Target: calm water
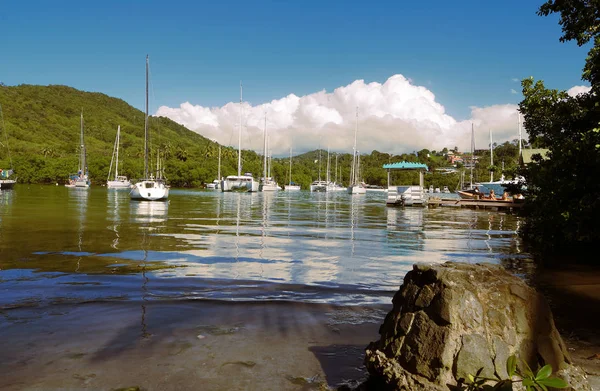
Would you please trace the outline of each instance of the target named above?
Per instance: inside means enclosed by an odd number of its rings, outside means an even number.
[[[522,252],[520,240],[516,234],[520,221],[518,217],[500,212],[450,208],[386,208],[384,192],[354,197],[344,193],[266,193],[244,194],[172,189],[168,203],[130,201],[127,191],[94,187],[88,190],[70,189],[60,186],[19,185],[12,191],[0,191],[0,309],[18,306],[91,301],[187,299],[246,300],[284,300],[338,304],[388,304],[406,272],[416,263],[455,261],[502,263],[518,272],[530,265],[530,256]]]

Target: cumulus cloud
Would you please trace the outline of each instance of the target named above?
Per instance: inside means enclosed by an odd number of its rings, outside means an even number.
[[[436,101],[434,93],[425,87],[416,85],[403,75],[397,74],[381,83],[357,80],[348,85],[339,87],[332,92],[320,91],[304,96],[289,95],[280,99],[253,106],[246,102],[231,102],[221,107],[210,108],[185,102],[176,108],[161,106],[154,115],[167,117],[206,137],[225,145],[237,146],[241,109],[242,127],[242,148],[262,152],[265,115],[273,155],[286,155],[291,145],[297,153],[319,148],[342,152],[352,152],[354,133],[358,118],[357,149],[363,153],[369,153],[373,150],[397,154],[427,149],[438,150],[457,147],[464,151],[470,150],[471,124],[475,127],[477,148],[486,148],[489,143],[489,130],[492,130],[494,141],[500,143],[517,138],[517,105],[498,105],[486,107],[471,107],[471,119],[460,122],[446,113],[443,105]]]
[[[570,96],[574,97],[582,93],[586,93],[590,91],[591,89],[591,87],[587,86],[574,86],[570,88],[567,92]]]

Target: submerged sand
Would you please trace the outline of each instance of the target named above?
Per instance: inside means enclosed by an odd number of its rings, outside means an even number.
[[[138,387],[144,390],[291,390],[316,389],[339,385],[350,379],[359,380],[367,377],[363,365],[364,350],[368,343],[378,338],[378,328],[389,308],[385,306],[375,307],[340,307],[325,305],[282,302],[254,303],[195,301],[190,302],[125,302],[65,304],[48,307],[22,307],[3,310],[0,331],[2,338],[0,390],[111,390],[129,387]]]

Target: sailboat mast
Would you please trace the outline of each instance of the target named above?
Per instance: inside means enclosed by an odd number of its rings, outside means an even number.
[[[86,150],[85,149],[83,123],[83,110],[81,111],[80,124],[80,137],[81,147],[80,145],[81,151],[81,155],[80,159],[81,163],[81,170],[84,176],[85,175],[87,174]]]
[[[356,179],[357,175],[356,170],[356,153],[357,155],[356,149],[357,141],[358,119],[358,107],[356,107],[356,111],[355,132],[354,139],[353,154],[353,158],[351,172],[351,183],[350,185],[352,186],[356,184]]]
[[[115,174],[115,180],[117,180],[118,174],[118,157],[120,138],[120,125],[118,125],[117,135],[117,139],[116,144],[117,142],[116,149],[116,155]]]
[[[336,152],[335,155],[335,178],[334,182],[337,183],[338,183],[338,156]]]
[[[493,182],[494,175],[493,166],[493,144],[491,127],[489,131],[490,137],[490,167],[491,165],[490,174],[490,182]]]
[[[268,166],[267,173],[267,177],[271,178],[272,157],[271,155],[270,144],[270,139],[268,136],[267,141],[267,147],[268,153],[267,168]]]
[[[330,150],[328,146],[327,159],[327,163],[326,180],[327,184],[329,184],[330,180]]]
[[[472,190],[473,186],[473,175],[474,155],[474,126],[472,122],[472,126],[471,145],[471,155],[470,174],[470,187]]]
[[[148,85],[149,75],[148,77],[149,69],[149,59],[147,54],[146,61],[146,74],[145,87],[146,91],[145,98],[145,112],[144,135],[144,157],[145,155],[144,164],[144,177],[146,180],[149,176],[148,161]]]
[[[218,165],[218,180],[222,179],[221,178],[221,146],[219,143]]]
[[[319,144],[319,158],[318,175],[318,180],[320,183],[321,179],[321,153],[320,142]]]
[[[289,184],[291,187],[292,171],[292,147],[290,147],[290,160],[289,179]]]
[[[238,177],[241,177],[241,143],[242,123],[242,83],[240,80],[240,120],[239,125],[238,146]]]
[[[266,181],[267,175],[267,137],[266,118],[266,114],[265,112],[264,123],[264,154],[263,173],[263,181]]]

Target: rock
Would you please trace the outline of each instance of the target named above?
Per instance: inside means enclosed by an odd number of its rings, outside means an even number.
[[[463,264],[450,262],[440,265],[415,265],[412,271],[406,274],[402,285],[393,300],[393,307],[380,328],[380,340],[370,343],[366,350],[365,361],[372,384],[385,384],[385,389],[437,391],[448,389],[482,368],[482,376],[507,378],[506,361],[511,354],[527,362],[530,367],[536,369],[548,364],[552,366],[554,375],[562,378],[578,391],[591,390],[584,371],[574,366],[563,341],[555,326],[550,309],[543,296],[500,266],[488,264]],[[361,389],[368,389],[364,383]]]

